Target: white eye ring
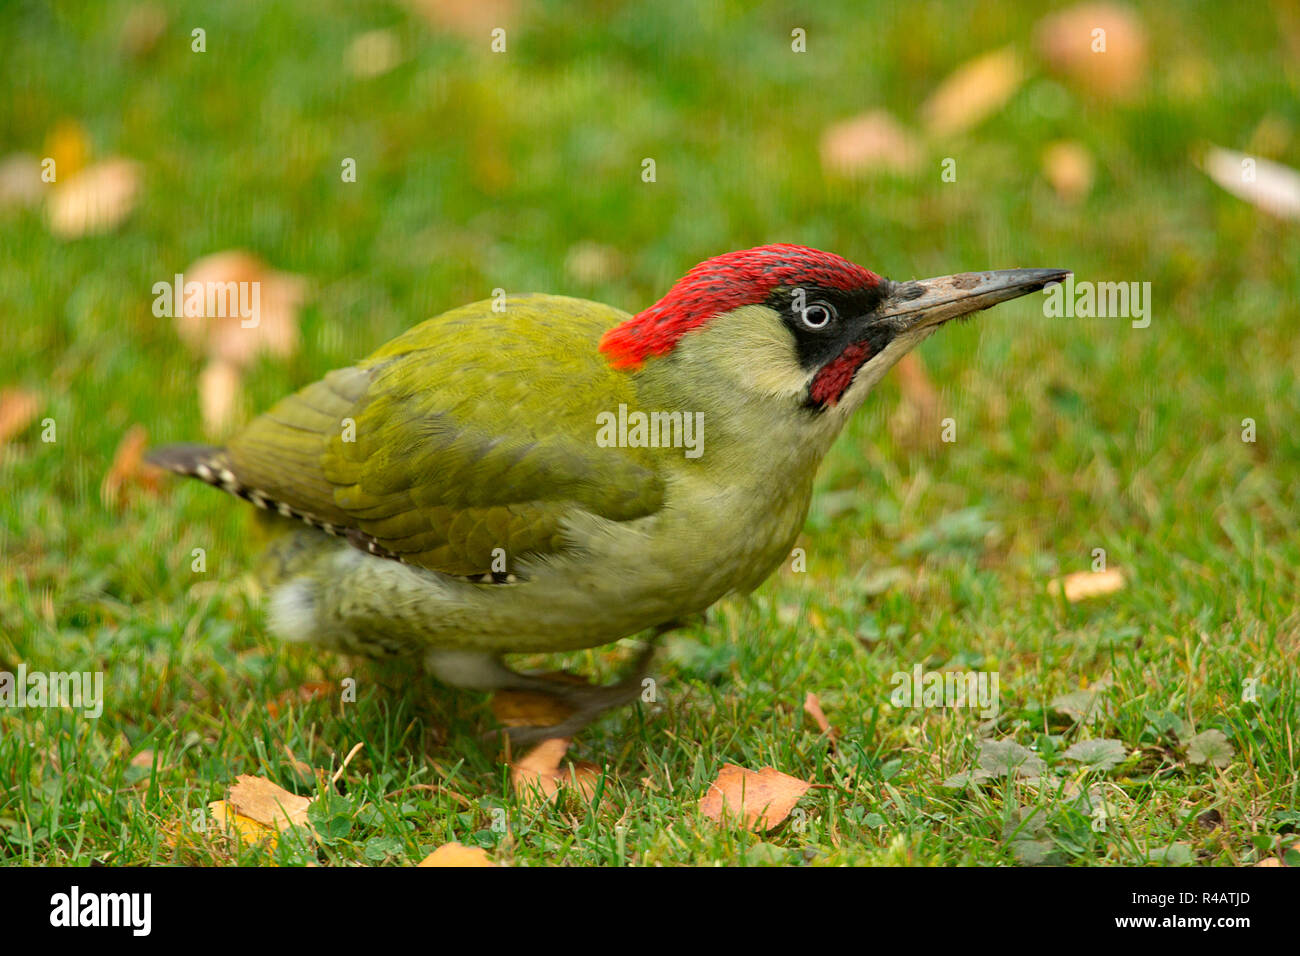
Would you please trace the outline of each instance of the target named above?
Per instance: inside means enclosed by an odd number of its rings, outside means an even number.
[[[809,305],[802,310],[801,317],[803,323],[808,329],[817,330],[825,328],[831,321],[833,314],[832,307],[819,301]]]

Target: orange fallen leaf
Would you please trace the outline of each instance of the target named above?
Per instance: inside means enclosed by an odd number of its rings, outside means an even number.
[[[821,138],[820,151],[822,167],[833,175],[849,176],[881,170],[899,172],[909,172],[921,163],[922,150],[915,134],[903,127],[891,114],[884,110],[875,110],[869,113],[828,126]]]
[[[1073,603],[1086,599],[1119,591],[1125,586],[1125,579],[1122,571],[1116,567],[1102,571],[1093,572],[1089,571],[1072,573],[1061,579],[1054,580],[1049,583],[1049,594],[1064,594],[1066,600]]]
[[[278,717],[281,708],[296,701],[306,703],[319,697],[329,697],[337,689],[334,683],[326,681],[308,681],[298,687],[282,692],[273,700],[267,703],[268,714],[273,717]]]
[[[825,715],[818,697],[815,693],[807,692],[803,706],[804,711],[811,716],[821,732],[826,735],[833,745],[838,737],[838,731],[830,723]]]
[[[729,819],[742,818],[747,829],[758,831],[769,831],[785,820],[800,799],[810,788],[811,784],[768,767],[763,768],[756,772],[728,763],[700,800],[700,811],[711,820],[722,824]]]
[[[202,355],[243,369],[262,352],[285,358],[296,353],[299,341],[297,312],[306,292],[306,282],[299,276],[275,271],[256,256],[238,249],[208,255],[189,265],[183,272],[184,286],[179,292],[179,303],[174,288],[168,296],[179,336]]]
[[[64,240],[111,231],[123,222],[134,208],[139,185],[138,164],[121,158],[107,160],[88,167],[67,178],[59,170],[57,184],[46,202],[50,231]]]
[[[453,31],[473,40],[481,40],[486,50],[490,39],[489,31],[497,27],[508,28],[514,20],[516,0],[406,0],[409,6],[436,28]]]
[[[588,762],[579,762],[561,767],[571,741],[566,738],[553,738],[542,742],[511,766],[512,785],[526,803],[539,803],[550,799],[563,788],[573,788],[588,802],[593,798],[600,775],[600,768]]]
[[[469,847],[456,842],[450,842],[436,849],[416,866],[421,867],[491,867],[495,866],[484,849],[477,847]]]
[[[1094,177],[1094,163],[1091,155],[1083,145],[1074,141],[1059,141],[1047,145],[1042,158],[1044,174],[1058,196],[1068,202],[1077,202],[1086,197],[1092,186]]]
[[[1274,867],[1285,867],[1285,865],[1281,859],[1274,857],[1270,857],[1255,863],[1255,867],[1269,868]]]
[[[1048,68],[1089,92],[1111,98],[1123,98],[1137,93],[1145,82],[1147,38],[1145,29],[1137,14],[1127,7],[1109,3],[1084,3],[1047,16],[1035,28],[1036,46]]]
[[[934,136],[942,137],[960,133],[977,125],[993,113],[1002,108],[1020,86],[1024,73],[1019,60],[1013,49],[1008,47],[980,56],[962,65],[941,83],[923,105],[921,111],[925,127]]]
[[[161,469],[144,461],[143,457],[148,441],[147,431],[139,424],[132,426],[121,439],[115,453],[113,461],[101,484],[101,500],[108,505],[116,504],[121,498],[123,490],[128,487],[137,487],[151,495],[157,495],[161,486],[161,480],[165,472]]]
[[[39,411],[41,403],[40,397],[36,393],[17,387],[7,387],[0,391],[0,445],[4,444],[24,431],[35,418]]]

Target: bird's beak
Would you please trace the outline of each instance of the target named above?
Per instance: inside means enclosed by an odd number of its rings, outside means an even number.
[[[876,311],[876,316],[894,326],[897,334],[929,328],[945,322],[1042,289],[1050,283],[1062,281],[1071,271],[1061,269],[1011,269],[1005,270],[963,273],[921,280],[892,283],[890,294]]]

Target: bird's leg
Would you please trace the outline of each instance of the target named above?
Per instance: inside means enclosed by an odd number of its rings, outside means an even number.
[[[436,678],[452,686],[483,690],[510,690],[540,693],[559,700],[573,709],[573,714],[553,725],[513,727],[507,730],[512,742],[518,744],[556,737],[572,736],[608,710],[633,702],[639,697],[660,637],[680,625],[673,623],[658,626],[623,677],[615,684],[603,686],[570,683],[559,677],[518,672],[505,665],[500,658],[487,652],[435,650],[425,656],[426,667]]]
[[[573,708],[573,713],[556,724],[545,726],[520,726],[505,728],[512,744],[525,744],[558,737],[572,737],[607,711],[632,703],[640,697],[650,664],[657,649],[657,639],[664,631],[657,631],[616,684],[602,686],[578,685],[561,680],[534,675],[519,675],[532,681],[545,682],[547,686],[541,687],[534,683],[528,689],[542,692],[556,698]]]

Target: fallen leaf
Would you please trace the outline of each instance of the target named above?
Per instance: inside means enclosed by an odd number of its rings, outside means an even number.
[[[396,32],[390,29],[376,29],[359,34],[349,44],[344,55],[345,64],[352,75],[362,79],[381,75],[390,71],[400,63],[402,58],[400,40]]]
[[[127,159],[111,159],[90,166],[66,178],[60,168],[56,186],[49,196],[47,208],[50,231],[60,238],[72,239],[111,231],[123,222],[134,207],[139,185],[139,165]]]
[[[1203,171],[1217,184],[1229,192],[1273,216],[1290,219],[1300,219],[1300,172],[1283,164],[1210,145],[1206,151],[1201,164]]]
[[[55,182],[62,183],[70,180],[87,165],[91,152],[91,146],[89,136],[82,124],[72,119],[64,119],[57,122],[47,133],[43,146],[43,157],[54,160]]]
[[[107,505],[113,505],[119,502],[125,488],[136,487],[151,495],[157,495],[161,486],[161,479],[165,474],[164,470],[144,461],[143,456],[148,443],[147,431],[138,423],[129,429],[119,443],[110,467],[101,484],[101,500]]]
[[[491,867],[495,866],[484,849],[477,847],[469,847],[456,842],[450,842],[436,849],[416,866],[421,867]]]
[[[891,114],[884,110],[875,110],[866,114],[834,124],[826,128],[821,138],[820,151],[822,166],[827,172],[842,176],[850,176],[878,171],[907,172],[917,167],[922,159],[922,149],[916,136],[900,124]]]
[[[1095,572],[1090,571],[1073,573],[1049,583],[1048,592],[1054,595],[1063,593],[1066,600],[1072,604],[1082,600],[1115,592],[1121,590],[1125,585],[1124,575],[1120,569],[1112,568]]]
[[[152,768],[155,757],[155,752],[147,749],[141,751],[133,756],[130,761],[130,765],[134,767],[148,769]]]
[[[617,250],[611,246],[589,241],[580,241],[572,246],[566,254],[565,267],[567,273],[574,281],[589,285],[609,281],[624,271],[622,259]]]
[[[153,2],[142,2],[136,4],[129,9],[123,21],[119,36],[119,47],[128,57],[143,58],[152,52],[166,33],[168,25],[167,12],[161,4]]]
[[[469,39],[482,41],[484,50],[488,49],[491,30],[498,27],[507,28],[514,19],[515,0],[407,0],[408,5],[434,27],[459,33]]]
[[[1272,867],[1284,867],[1285,865],[1279,858],[1271,857],[1260,861],[1253,866],[1258,867],[1268,868]]]
[[[13,208],[25,208],[37,205],[44,196],[47,185],[42,181],[40,160],[28,154],[11,154],[0,161],[0,212]]]
[[[273,717],[278,717],[281,708],[296,702],[307,703],[319,697],[329,697],[338,689],[334,683],[327,681],[308,681],[296,688],[284,691],[266,705],[268,714]]]
[[[561,766],[571,741],[566,738],[553,738],[542,742],[511,766],[512,785],[527,805],[548,801],[562,789],[571,789],[578,792],[584,801],[589,801],[594,797],[601,769],[590,762],[578,762],[565,766]]]
[[[941,438],[939,417],[940,397],[929,378],[922,359],[917,352],[905,354],[895,367],[902,400],[889,419],[889,428],[896,442],[903,448],[925,448],[937,446]]]
[[[1023,78],[1023,70],[1014,49],[1007,47],[981,56],[965,63],[944,80],[923,105],[921,111],[925,127],[930,134],[941,137],[957,134],[973,127],[1004,106],[1019,87]]]
[[[208,804],[209,811],[214,821],[220,829],[235,832],[243,842],[253,843],[268,839],[273,847],[278,842],[278,831],[273,828],[238,813],[228,801],[215,801]]]
[[[706,817],[720,824],[738,818],[742,818],[746,829],[765,832],[772,829],[785,820],[800,799],[811,787],[809,783],[766,766],[757,772],[727,763],[701,799],[700,810]]]
[[[197,351],[215,361],[225,362],[242,369],[262,352],[283,358],[295,354],[299,341],[297,313],[307,291],[303,277],[274,271],[258,257],[238,249],[209,255],[190,264],[183,272],[184,288],[180,290],[181,302],[171,302],[179,336]]]
[[[234,422],[239,421],[240,395],[242,374],[238,367],[228,362],[214,360],[206,365],[200,374],[198,385],[200,410],[205,432],[210,436],[218,437],[227,434]]]
[[[833,747],[838,737],[838,731],[829,722],[825,715],[818,697],[815,693],[807,692],[803,706],[804,711],[810,715],[823,735],[827,736]]]
[[[1042,159],[1044,174],[1049,183],[1060,198],[1067,202],[1073,203],[1081,201],[1091,189],[1094,178],[1094,166],[1092,156],[1082,144],[1074,141],[1058,141],[1048,145],[1044,151]]]
[[[1045,17],[1035,28],[1036,46],[1049,69],[1091,93],[1110,98],[1130,97],[1140,90],[1145,80],[1147,43],[1146,31],[1136,13],[1126,7],[1107,3],[1085,3]]]
[[[231,787],[225,802],[235,813],[262,825],[280,831],[296,826],[308,826],[307,811],[312,801],[308,798],[295,795],[264,778],[245,774],[238,776],[236,784]]]
[[[0,391],[0,445],[4,444],[24,431],[37,415],[41,405],[40,397],[36,393],[17,387],[7,387]]]

